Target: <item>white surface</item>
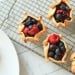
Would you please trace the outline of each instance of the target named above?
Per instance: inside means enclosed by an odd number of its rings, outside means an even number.
[[[19,66],[18,59],[15,49],[13,45],[9,39],[5,34],[4,32],[0,30],[0,75],[19,75]]]
[[[73,75],[73,74],[67,71],[55,64],[51,62],[47,62],[41,57],[34,53],[30,51],[29,52],[27,48],[23,48],[27,50],[28,51],[26,51],[22,53],[23,52],[19,53],[20,65],[20,75]],[[14,46],[19,47],[17,45]],[[18,51],[20,50],[22,49],[18,49]]]

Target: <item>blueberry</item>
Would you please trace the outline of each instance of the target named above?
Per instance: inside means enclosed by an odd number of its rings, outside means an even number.
[[[62,56],[60,55],[56,55],[53,57],[57,60],[61,60],[62,58]]]
[[[55,53],[51,51],[52,52],[48,52],[48,57],[52,57],[53,58],[55,54]]]
[[[52,44],[50,46],[51,50],[52,48],[56,48],[56,45]]]
[[[55,19],[59,21],[59,23],[62,18],[62,15],[60,14],[55,14]]]
[[[36,24],[37,22],[38,21],[33,18],[32,20],[31,20],[33,24]]]
[[[59,41],[59,47],[64,46],[64,43],[61,41]]]
[[[68,5],[64,3],[61,3],[60,5],[60,9],[67,11],[70,11],[70,9]]]
[[[49,46],[50,50],[55,52],[56,48],[56,45],[52,44]]]
[[[61,55],[61,52],[59,48],[57,48],[55,52],[57,56],[58,55]]]
[[[43,28],[41,23],[39,22],[38,21],[37,25],[40,30],[44,29]]]
[[[55,14],[55,18],[56,22],[64,22],[63,18],[65,18],[63,16],[65,15],[62,14]]]
[[[28,26],[33,24],[31,20],[32,20],[32,17],[28,16],[27,19],[22,23],[26,26]]]
[[[66,11],[70,11],[70,10],[69,6],[66,5],[65,9],[66,7]]]
[[[60,9],[65,10],[66,8],[66,4],[65,3],[61,3],[60,5]]]
[[[60,48],[62,53],[65,53],[66,49],[65,46],[61,46]]]

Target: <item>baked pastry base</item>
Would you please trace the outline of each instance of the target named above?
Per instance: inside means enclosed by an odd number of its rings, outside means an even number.
[[[66,51],[62,59],[63,60],[58,61],[60,60],[55,60],[54,58],[50,57],[48,57],[48,51],[50,43],[49,45],[48,40],[49,34],[48,37],[43,41],[43,45],[45,58],[46,61],[51,61],[57,63],[62,63],[66,64],[66,60],[65,60],[69,51],[69,50],[65,42],[62,40],[60,41],[63,41],[65,45]],[[60,36],[61,36],[61,35],[60,34]]]
[[[71,65],[71,69],[72,73],[75,73],[75,52],[73,53],[72,53],[70,57]]]
[[[58,0],[58,1],[52,4],[51,3],[49,14],[48,12],[48,17],[50,20],[51,18],[53,22],[56,27],[64,27],[68,25],[69,25],[69,22],[70,24],[73,20],[72,14],[73,10],[70,4],[69,5],[69,0]],[[71,10],[70,11],[70,16],[71,20],[65,20],[63,24],[62,22],[57,23],[54,17],[54,14],[56,10],[56,6],[60,4],[62,2],[63,2],[68,5]]]
[[[45,26],[42,20],[42,16],[41,16],[38,18],[35,17],[28,13],[25,13],[24,17],[19,23],[18,33],[20,34],[21,39],[25,42],[29,41],[34,42],[38,42],[39,41],[41,36],[46,32],[48,28]],[[25,36],[23,32],[22,31],[25,26],[23,25],[23,21],[27,19],[28,16],[30,16],[38,21],[42,24],[43,29],[39,32],[33,37],[31,37]]]

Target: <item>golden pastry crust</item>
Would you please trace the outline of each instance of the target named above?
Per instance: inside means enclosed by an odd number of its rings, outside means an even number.
[[[52,4],[51,4],[50,8],[51,8],[48,14],[48,18],[51,19],[52,19],[53,22],[56,27],[64,27],[68,25],[68,24],[72,22],[73,19],[72,14],[73,10],[70,4],[69,5],[69,0],[58,0],[58,1]],[[54,14],[56,10],[56,6],[60,4],[62,2],[63,2],[67,4],[71,10],[70,11],[70,16],[71,20],[65,20],[63,24],[62,22],[57,23],[54,17]]]
[[[73,53],[72,53],[70,57],[70,61],[75,61],[75,52]]]
[[[71,70],[74,74],[75,72],[75,52],[73,53],[72,54],[70,57],[71,65]]]
[[[48,37],[43,41],[43,45],[45,58],[46,61],[50,61],[58,63],[62,63],[66,64],[66,60],[65,60],[67,55],[69,51],[69,50],[65,42],[62,40],[60,41],[63,41],[65,45],[66,51],[62,59],[62,60],[59,61],[54,59],[55,58],[49,57],[48,56],[49,43],[48,40],[49,34]],[[60,38],[62,38],[61,34],[59,34]]]
[[[31,41],[31,42],[35,42],[39,41],[40,37],[46,32],[48,28],[45,26],[42,20],[42,16],[41,16],[38,18],[37,18],[32,15],[28,13],[25,13],[24,17],[19,23],[18,33],[20,34],[21,38],[24,42]],[[23,22],[26,18],[27,19],[28,16],[30,16],[38,21],[42,24],[43,29],[39,32],[33,37],[27,37],[29,36],[26,37],[22,31],[25,26],[24,27]]]

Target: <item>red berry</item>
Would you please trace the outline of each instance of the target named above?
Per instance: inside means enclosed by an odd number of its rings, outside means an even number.
[[[33,35],[34,35],[39,32],[38,26],[37,25],[33,25],[32,29],[29,31],[28,30],[28,34]]]
[[[23,33],[27,34],[29,30],[29,29],[30,28],[26,27],[23,29]]]
[[[57,10],[56,13],[58,14],[62,14],[63,12],[63,10],[59,9],[61,10]]]
[[[69,13],[66,13],[67,17],[69,17]]]
[[[51,34],[49,37],[48,41],[52,44],[54,44],[58,42],[59,42],[60,38],[61,37],[57,34]]]

